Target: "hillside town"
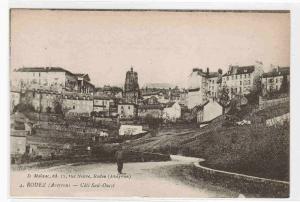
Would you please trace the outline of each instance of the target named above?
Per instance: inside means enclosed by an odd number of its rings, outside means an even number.
[[[193,68],[188,78],[188,88],[175,87],[171,88],[139,88],[138,73],[131,67],[124,76],[125,83],[123,88],[107,85],[100,87],[95,86],[86,72],[74,73],[64,68],[58,67],[23,67],[13,71],[11,77],[11,115],[12,121],[11,125],[12,147],[12,155],[16,157],[26,154],[39,157],[56,156],[75,146],[82,145],[90,149],[93,144],[107,142],[120,142],[139,137],[150,132],[152,134],[159,129],[170,125],[195,124],[200,128],[209,125],[211,121],[222,115],[227,114],[235,110],[239,110],[250,102],[257,104],[261,109],[288,98],[289,74],[289,67],[273,67],[271,72],[263,72],[263,62],[257,62],[253,65],[245,66],[228,66],[226,73],[221,69],[212,73],[208,67],[204,69]],[[51,136],[69,137],[63,141],[52,140],[48,143],[43,137]],[[250,120],[239,120],[238,124],[251,124]]]

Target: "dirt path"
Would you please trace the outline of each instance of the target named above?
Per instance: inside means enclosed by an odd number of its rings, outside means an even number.
[[[76,164],[71,164],[53,167],[52,168],[26,171],[12,171],[11,176],[11,184],[15,187],[12,194],[18,196],[33,196],[40,197],[44,196],[63,197],[126,197],[130,196],[149,197],[237,197],[239,194],[221,187],[218,187],[196,180],[185,171],[191,166],[192,162],[199,161],[199,159],[187,157],[172,156],[172,161],[162,162],[125,163],[124,168],[125,174],[121,175],[117,174],[116,165],[112,163]],[[35,182],[46,183],[44,187],[31,187],[25,182]],[[39,177],[27,176],[29,172],[39,174]],[[45,178],[40,176],[48,175],[52,178]],[[18,187],[22,183],[25,187]]]

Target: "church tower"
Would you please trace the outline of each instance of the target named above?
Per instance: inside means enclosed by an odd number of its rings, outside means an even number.
[[[138,76],[137,72],[133,71],[133,68],[131,67],[130,71],[127,71],[126,76],[124,88],[124,96],[126,100],[126,102],[134,103],[138,103],[137,102],[140,97],[139,87],[138,80]]]

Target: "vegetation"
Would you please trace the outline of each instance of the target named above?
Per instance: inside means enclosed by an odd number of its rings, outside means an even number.
[[[264,123],[266,119],[281,115],[289,112],[288,103],[275,106],[254,113],[250,113],[251,109],[247,108],[241,110],[241,112],[245,111],[249,113],[244,113],[243,118],[250,118],[254,120],[259,119],[257,122],[251,121],[252,125],[236,126],[230,126],[226,127],[222,126],[225,121],[225,115],[216,119],[208,126],[202,129],[188,128],[184,127],[180,128],[175,128],[161,129],[156,137],[146,136],[132,142],[127,146],[135,150],[166,153],[178,154],[197,157],[206,159],[205,164],[210,167],[223,170],[252,175],[255,176],[289,181],[289,123],[286,123],[282,126],[267,127]]]
[[[223,115],[225,112],[225,107],[229,104],[230,100],[229,95],[229,90],[228,88],[224,86],[221,90],[220,93],[220,101],[219,101],[223,108]]]
[[[17,105],[16,105],[13,110],[13,112],[18,112],[16,111],[24,113],[35,112],[35,109],[34,108],[31,104],[21,103]]]
[[[162,123],[162,119],[160,118],[153,117],[153,116],[149,114],[147,115],[146,116],[144,120],[145,122],[149,127],[149,129],[150,129],[152,133],[150,133],[154,136],[156,136],[158,132],[158,130],[160,126]]]

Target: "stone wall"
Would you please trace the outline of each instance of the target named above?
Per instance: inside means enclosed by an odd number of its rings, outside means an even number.
[[[194,164],[193,171],[196,178],[200,178],[206,180],[216,183],[220,183],[225,184],[226,187],[231,188],[238,189],[241,193],[248,194],[259,194],[260,197],[276,197],[285,198],[289,197],[289,182],[269,179],[257,177],[241,174],[229,172],[213,169],[203,166],[196,162]]]
[[[269,126],[283,125],[284,123],[289,121],[290,119],[290,113],[286,113],[286,114],[269,119],[266,120],[266,125]]]
[[[290,101],[289,97],[285,97],[281,98],[273,99],[268,100],[261,97],[259,97],[259,110],[261,110],[271,106],[277,105],[283,103],[289,102]]]

